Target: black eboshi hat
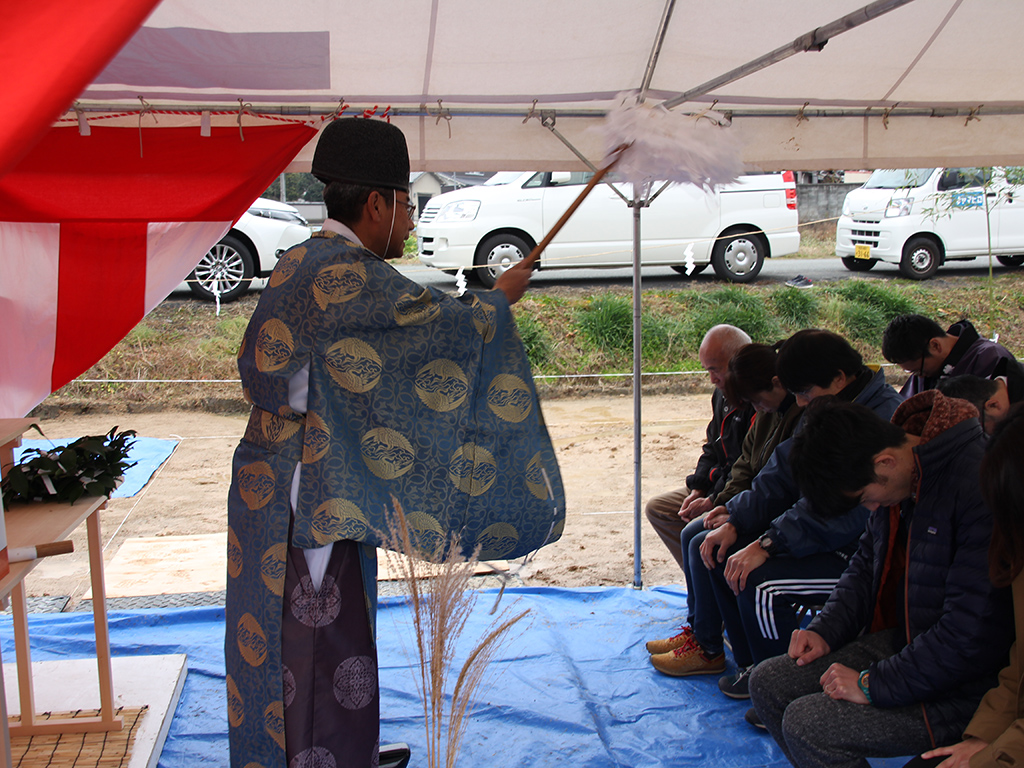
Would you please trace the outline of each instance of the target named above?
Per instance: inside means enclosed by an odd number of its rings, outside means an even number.
[[[406,140],[401,130],[395,126],[377,119],[357,118],[336,119],[324,128],[318,141],[312,161],[312,175],[325,184],[336,181],[409,192],[410,162]]]

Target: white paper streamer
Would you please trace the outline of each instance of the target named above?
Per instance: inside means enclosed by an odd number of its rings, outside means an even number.
[[[745,170],[740,155],[740,144],[730,129],[720,126],[715,118],[721,117],[711,112],[701,117],[672,112],[658,105],[639,104],[635,94],[620,94],[620,104],[608,113],[603,126],[608,159],[620,146],[626,146],[614,169],[616,175],[636,185],[658,181],[689,183],[708,188],[732,182]]]

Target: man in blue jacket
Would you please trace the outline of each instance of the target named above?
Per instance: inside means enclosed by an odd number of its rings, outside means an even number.
[[[848,511],[834,519],[814,514],[798,490],[788,459],[793,439],[781,442],[750,488],[711,513],[727,516],[727,522],[705,536],[698,553],[707,568],[693,570],[697,590],[710,590],[731,642],[737,673],[720,678],[719,689],[732,698],[747,698],[747,672],[760,660],[785,652],[791,631],[800,624],[796,605],[817,605],[824,602],[842,573],[868,516],[863,508]],[[803,405],[823,395],[835,395],[847,401],[861,403],[888,419],[902,400],[886,382],[883,372],[866,367],[860,354],[841,337],[828,331],[809,329],[796,333],[780,347],[777,369],[780,380]],[[723,638],[718,626],[713,637],[707,632],[696,637],[703,650],[687,659],[681,653],[651,661],[665,672],[704,664],[708,651],[721,653]],[[717,670],[724,668],[724,656]]]
[[[1013,637],[1012,612],[1007,589],[994,589],[988,577],[988,550],[993,522],[977,487],[984,442],[975,407],[932,390],[911,398],[898,409],[890,424],[862,406],[831,401],[809,407],[803,432],[795,438],[791,456],[799,486],[818,509],[839,509],[858,502],[871,510],[867,526],[849,566],[825,606],[807,628],[793,632],[787,653],[757,665],[750,676],[750,697],[758,715],[795,767],[866,768],[866,758],[908,755],[958,741],[986,690],[992,686]]]

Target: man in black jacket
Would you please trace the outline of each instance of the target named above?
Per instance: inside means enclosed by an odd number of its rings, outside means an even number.
[[[988,578],[988,549],[993,522],[978,489],[979,466],[985,442],[974,408],[967,403],[929,390],[903,403],[889,424],[867,409],[851,403],[821,402],[807,410],[804,432],[795,440],[791,456],[797,480],[808,499],[824,509],[859,503],[873,509],[859,547],[824,608],[808,627],[793,632],[787,655],[774,657],[757,666],[750,677],[750,696],[758,716],[797,768],[865,768],[867,757],[910,755],[957,741],[987,689],[992,686],[1014,634],[1008,590],[995,590]]]
[[[732,464],[740,455],[743,442],[754,416],[752,405],[731,406],[726,400],[723,389],[730,359],[742,347],[751,342],[749,336],[740,328],[724,324],[713,327],[706,333],[699,350],[699,358],[715,388],[712,397],[713,416],[705,432],[707,438],[693,473],[687,477],[685,486],[651,498],[644,507],[647,518],[683,571],[687,581],[687,624],[691,624],[694,616],[694,604],[686,545],[681,545],[681,535],[686,542],[704,529],[701,517],[714,506],[715,495],[725,487]],[[687,633],[683,632],[668,640],[658,640],[647,644],[651,653],[667,652],[683,642]]]

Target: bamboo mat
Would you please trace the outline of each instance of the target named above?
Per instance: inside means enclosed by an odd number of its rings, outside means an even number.
[[[103,733],[74,733],[39,736],[11,737],[12,760],[14,768],[121,768],[129,764],[135,733],[147,710],[147,706],[137,707],[119,707],[115,713],[123,718],[122,730]],[[100,710],[80,710],[72,712],[50,712],[35,715],[37,721],[79,717],[96,717],[100,715]],[[17,715],[9,718],[12,725],[21,720]]]

